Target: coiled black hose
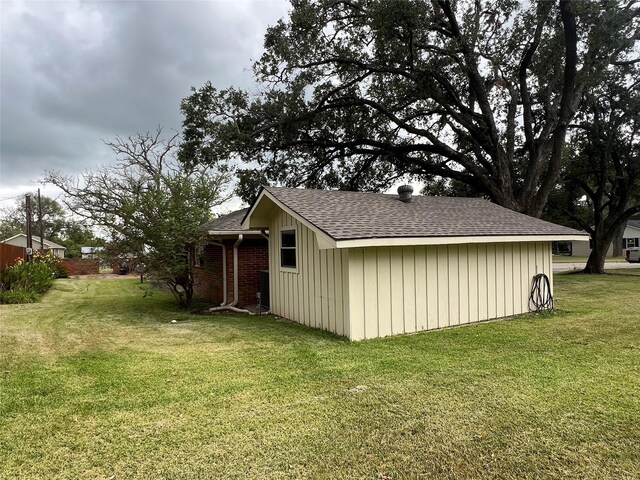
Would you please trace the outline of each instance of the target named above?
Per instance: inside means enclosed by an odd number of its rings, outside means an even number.
[[[535,312],[540,312],[545,311],[549,313],[552,313],[554,309],[554,300],[551,291],[551,286],[549,278],[545,274],[541,273],[535,275],[532,280],[531,292],[529,300],[529,310]]]

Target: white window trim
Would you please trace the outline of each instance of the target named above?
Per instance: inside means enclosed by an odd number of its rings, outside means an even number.
[[[293,225],[291,226],[283,226],[279,228],[279,239],[278,257],[279,255],[278,264],[281,272],[292,273],[299,273],[299,234],[297,226]],[[283,267],[282,264],[282,232],[288,232],[293,230],[295,237],[295,251],[296,267]]]
[[[638,238],[630,237],[628,238],[624,238],[624,248],[635,248],[639,246],[640,246],[640,242]]]

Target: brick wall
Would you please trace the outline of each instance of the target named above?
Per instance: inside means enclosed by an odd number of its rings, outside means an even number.
[[[220,304],[223,299],[222,262],[222,247],[214,245],[206,245],[204,249],[204,265],[200,267],[196,266],[194,269],[194,274],[195,280],[194,285],[195,295],[200,298],[208,300],[216,304]]]
[[[255,305],[257,301],[256,294],[260,288],[260,270],[268,270],[268,242],[264,239],[244,239],[238,249],[238,280],[239,298],[238,305]],[[203,267],[196,267],[196,281],[195,290],[198,297],[209,300],[214,303],[221,303],[223,295],[222,264],[222,248],[214,245],[206,245],[204,253],[205,260]],[[227,299],[230,303],[234,300],[233,279],[233,246],[237,239],[222,241],[226,245],[227,263]]]
[[[76,275],[99,274],[100,269],[99,260],[95,259],[72,259],[66,258],[61,260],[62,266],[67,272],[70,276]]]
[[[266,239],[249,239],[243,241],[239,248],[238,263],[238,267],[239,275],[238,279],[239,289],[239,305],[253,305],[257,304],[257,300],[256,293],[260,291],[260,271],[269,269],[268,246]],[[231,291],[233,292],[233,281],[230,282]]]

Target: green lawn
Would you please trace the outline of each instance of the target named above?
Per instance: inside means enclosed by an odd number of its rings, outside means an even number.
[[[553,255],[553,263],[567,263],[586,264],[588,257],[557,255]],[[606,259],[606,263],[625,263],[626,261],[624,257],[609,257]]]
[[[40,304],[0,307],[0,478],[156,479],[161,478],[327,478],[409,479],[444,478],[640,478],[640,329],[639,270],[608,276],[556,275],[558,315],[520,318],[415,335],[354,343],[275,318],[198,316],[176,311],[170,298],[162,293],[146,294],[133,279],[59,280]]]

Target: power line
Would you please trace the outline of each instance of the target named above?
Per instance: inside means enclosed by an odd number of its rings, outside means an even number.
[[[23,196],[23,194],[18,194],[18,195],[11,197],[0,198],[0,201],[3,201],[15,199],[19,198]]]

